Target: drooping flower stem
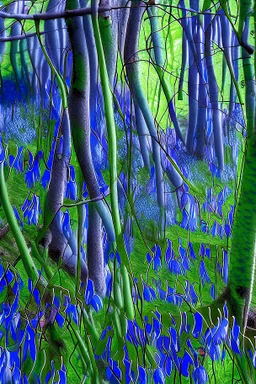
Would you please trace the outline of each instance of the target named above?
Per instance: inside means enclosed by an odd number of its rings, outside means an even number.
[[[92,3],[93,10],[92,19],[95,39],[98,56],[101,83],[104,100],[105,115],[108,139],[109,157],[110,187],[110,194],[112,214],[116,237],[117,244],[121,257],[121,271],[123,282],[124,303],[127,317],[133,320],[134,316],[134,308],[132,300],[131,291],[128,272],[127,273],[127,268],[130,270],[128,257],[124,245],[118,203],[118,195],[117,184],[118,180],[117,167],[117,147],[116,130],[113,109],[113,100],[109,82],[104,53],[100,34],[98,18],[98,0],[93,0]]]

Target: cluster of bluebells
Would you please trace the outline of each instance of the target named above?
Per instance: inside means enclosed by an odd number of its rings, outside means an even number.
[[[2,345],[0,348],[0,381],[4,384],[13,380],[16,383],[29,383],[29,376],[21,370],[25,361],[31,361],[32,367],[38,359],[38,351],[37,349],[42,330],[49,323],[54,324],[60,329],[64,327],[65,323],[72,321],[77,327],[79,323],[79,313],[76,306],[71,301],[69,297],[65,295],[62,299],[57,295],[54,296],[52,304],[47,303],[43,309],[40,291],[32,285],[32,281],[28,278],[28,289],[31,295],[30,302],[32,301],[36,310],[30,319],[24,319],[20,311],[20,293],[24,286],[23,280],[8,269],[6,271],[0,263],[0,292],[2,293],[8,289],[9,294],[11,291],[12,302],[9,300],[2,302],[0,308],[0,324],[1,328],[0,335],[0,341]],[[84,296],[84,304],[91,307],[97,312],[102,309],[102,301],[99,296],[95,294],[93,283],[89,280]],[[67,371],[64,363],[58,371],[54,369],[54,361],[51,361],[51,371],[46,373],[45,382],[48,383],[53,379],[57,372],[59,376],[59,384],[67,384]],[[42,378],[38,375],[42,367],[41,367],[38,372],[34,372],[35,381],[40,383]]]
[[[213,300],[216,298],[216,292],[215,285],[210,279],[205,260],[211,259],[211,250],[209,246],[201,242],[198,257],[191,242],[189,241],[186,248],[183,245],[181,239],[179,239],[178,251],[176,255],[171,240],[167,238],[167,246],[164,256],[161,247],[156,243],[151,250],[151,253],[146,253],[146,262],[158,275],[160,268],[168,268],[171,274],[177,276],[181,275],[186,276],[188,271],[194,268],[195,261],[199,262],[198,270],[200,279],[199,284],[204,288],[206,284],[208,288],[210,283],[210,294]],[[171,303],[174,305],[181,305],[184,300],[193,304],[198,303],[198,294],[194,284],[190,284],[189,280],[185,280],[185,291],[181,294],[176,292],[176,288],[172,288],[168,284],[163,289],[161,279],[157,280],[153,279],[153,285],[145,283],[142,279],[143,293],[143,299],[148,302],[159,300]],[[216,270],[221,276],[225,284],[227,284],[228,278],[228,253],[224,248],[222,251],[222,264],[218,260]],[[135,284],[138,284],[138,279],[135,279]],[[135,294],[135,302],[138,300]]]
[[[178,193],[180,205],[180,207],[182,215],[182,220],[180,224],[181,227],[192,232],[196,231],[198,227],[199,219],[199,209],[198,202],[194,196],[189,192],[189,188],[184,184],[183,188],[179,188]]]
[[[181,314],[181,325],[177,325],[175,318],[170,315],[168,321],[156,310],[151,317],[145,316],[142,323],[135,320],[127,320],[126,334],[123,344],[123,364],[113,356],[111,347],[115,333],[113,328],[110,324],[102,333],[101,340],[105,340],[105,347],[101,355],[95,355],[96,360],[103,359],[106,365],[106,375],[110,383],[118,383],[125,377],[126,383],[138,382],[146,384],[150,379],[157,383],[166,383],[175,371],[185,377],[192,377],[194,383],[208,383],[209,377],[203,365],[205,357],[209,357],[213,361],[224,361],[227,347],[240,356],[243,352],[239,338],[240,329],[235,320],[230,325],[228,319],[228,311],[225,304],[223,317],[218,319],[218,323],[214,327],[205,329],[202,315],[194,311],[192,323],[188,319],[186,312]],[[37,309],[36,314],[30,321],[22,322],[19,307],[20,290],[25,286],[10,270],[5,270],[0,264],[0,291],[5,290],[7,286],[11,287],[14,299],[12,303],[2,303],[0,311],[0,322],[4,327],[5,331],[0,336],[6,347],[0,350],[0,375],[2,382],[7,382],[11,374],[17,382],[28,383],[28,378],[22,371],[22,364],[29,358],[33,363],[37,358],[37,347],[40,331],[48,322],[56,324],[60,329],[64,327],[66,322],[74,322],[75,326],[79,325],[79,312],[76,305],[72,303],[67,295],[61,299],[56,293],[51,304],[47,304],[43,309],[41,303],[41,295],[38,289],[34,287],[30,279],[28,281],[28,289]],[[138,300],[151,301],[158,299],[181,307],[183,300],[193,304],[197,304],[198,298],[193,284],[186,280],[184,294],[180,295],[170,286],[162,287],[161,280],[154,280],[155,289],[142,280],[143,289],[140,297],[138,288],[133,292],[134,302]],[[147,254],[146,259],[148,263],[153,265],[154,271],[159,272],[165,262],[168,266],[175,257],[171,241],[168,239],[165,256],[157,243],[153,248],[151,254]],[[89,279],[84,296],[84,305],[89,306],[97,312],[103,309],[102,299],[95,294],[93,282]],[[191,243],[185,248],[180,240],[178,251],[180,260],[183,264],[184,272],[191,262],[197,257]],[[210,282],[203,260],[211,257],[210,248],[202,243],[199,250],[200,262],[200,276],[202,284]],[[63,363],[58,372],[60,379],[59,384],[67,383],[67,369]],[[111,295],[112,278],[110,272],[106,275],[107,291],[107,298]],[[227,252],[223,250],[223,273],[226,279]],[[142,366],[136,352],[144,354],[148,365]],[[52,360],[52,370],[47,373],[47,383],[55,376],[54,364]],[[253,351],[249,351],[252,362],[255,366],[256,356]],[[181,346],[180,338],[186,334],[186,344]],[[18,353],[23,345],[22,354]],[[200,348],[193,346],[199,344]],[[46,316],[47,310],[50,315]],[[120,256],[118,262],[120,264]]]
[[[162,384],[167,383],[171,376],[176,371],[184,377],[192,377],[194,383],[199,384],[209,382],[208,374],[203,364],[207,356],[212,362],[225,361],[227,348],[232,350],[234,354],[242,355],[243,352],[239,338],[240,329],[234,318],[233,324],[229,324],[227,308],[225,304],[223,310],[224,316],[218,319],[217,325],[211,327],[205,327],[202,315],[198,312],[193,313],[193,319],[189,321],[186,312],[182,313],[180,326],[178,326],[173,316],[169,315],[169,320],[163,319],[161,315],[156,309],[150,319],[146,315],[144,318],[144,328],[141,327],[136,320],[127,320],[126,342],[123,346],[124,355],[123,364],[116,360],[111,355],[111,346],[113,337],[110,333],[112,327],[110,326],[102,332],[101,340],[105,339],[105,349],[101,356],[108,365],[106,372],[107,378],[111,384],[116,384],[125,379],[126,383],[138,382],[145,384],[152,380],[156,383]],[[147,369],[137,361],[139,351],[143,351],[145,359],[151,364],[151,368]],[[254,366],[255,354],[251,351],[249,351]],[[181,345],[180,338],[184,339],[185,335],[185,345]],[[150,352],[150,347],[154,347],[154,353]],[[150,358],[150,353],[154,360],[155,366]],[[135,359],[138,364],[133,364]]]

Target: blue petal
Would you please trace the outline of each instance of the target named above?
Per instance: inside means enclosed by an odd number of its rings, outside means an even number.
[[[154,372],[153,377],[154,383],[157,384],[164,384],[165,382],[165,376],[163,370],[161,368],[157,368]]]
[[[90,303],[93,307],[96,312],[97,312],[101,309],[103,308],[102,300],[101,299],[98,295],[94,295]]]
[[[192,333],[195,338],[198,338],[201,334],[203,327],[203,319],[202,315],[198,312],[197,312],[193,315],[194,317],[194,328]]]
[[[192,374],[192,376],[194,380],[195,384],[206,384],[208,381],[208,375],[204,367],[202,366],[200,366],[196,368]]]
[[[85,301],[87,305],[89,305],[91,301],[94,294],[94,284],[92,280],[90,279],[88,279],[87,288],[86,287],[85,297]]]
[[[145,368],[144,368],[140,366],[138,368],[138,383],[143,384],[147,384],[147,377]]]
[[[62,328],[63,327],[65,322],[65,318],[59,313],[57,313],[55,318],[59,326],[60,327]]]
[[[181,362],[180,370],[182,375],[186,376],[184,377],[189,377],[189,371],[190,365],[194,365],[193,360],[189,353],[185,350],[184,356]]]

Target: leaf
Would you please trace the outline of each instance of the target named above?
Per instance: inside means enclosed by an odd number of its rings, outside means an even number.
[[[203,7],[202,8],[202,12],[204,12],[208,9],[210,8],[211,4],[211,0],[204,0]]]

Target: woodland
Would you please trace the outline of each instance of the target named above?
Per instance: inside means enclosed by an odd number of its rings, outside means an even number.
[[[255,3],[250,0],[178,0],[1,0],[0,5],[0,384],[68,383],[205,384],[256,383],[256,289],[254,283],[256,220],[256,116]]]

